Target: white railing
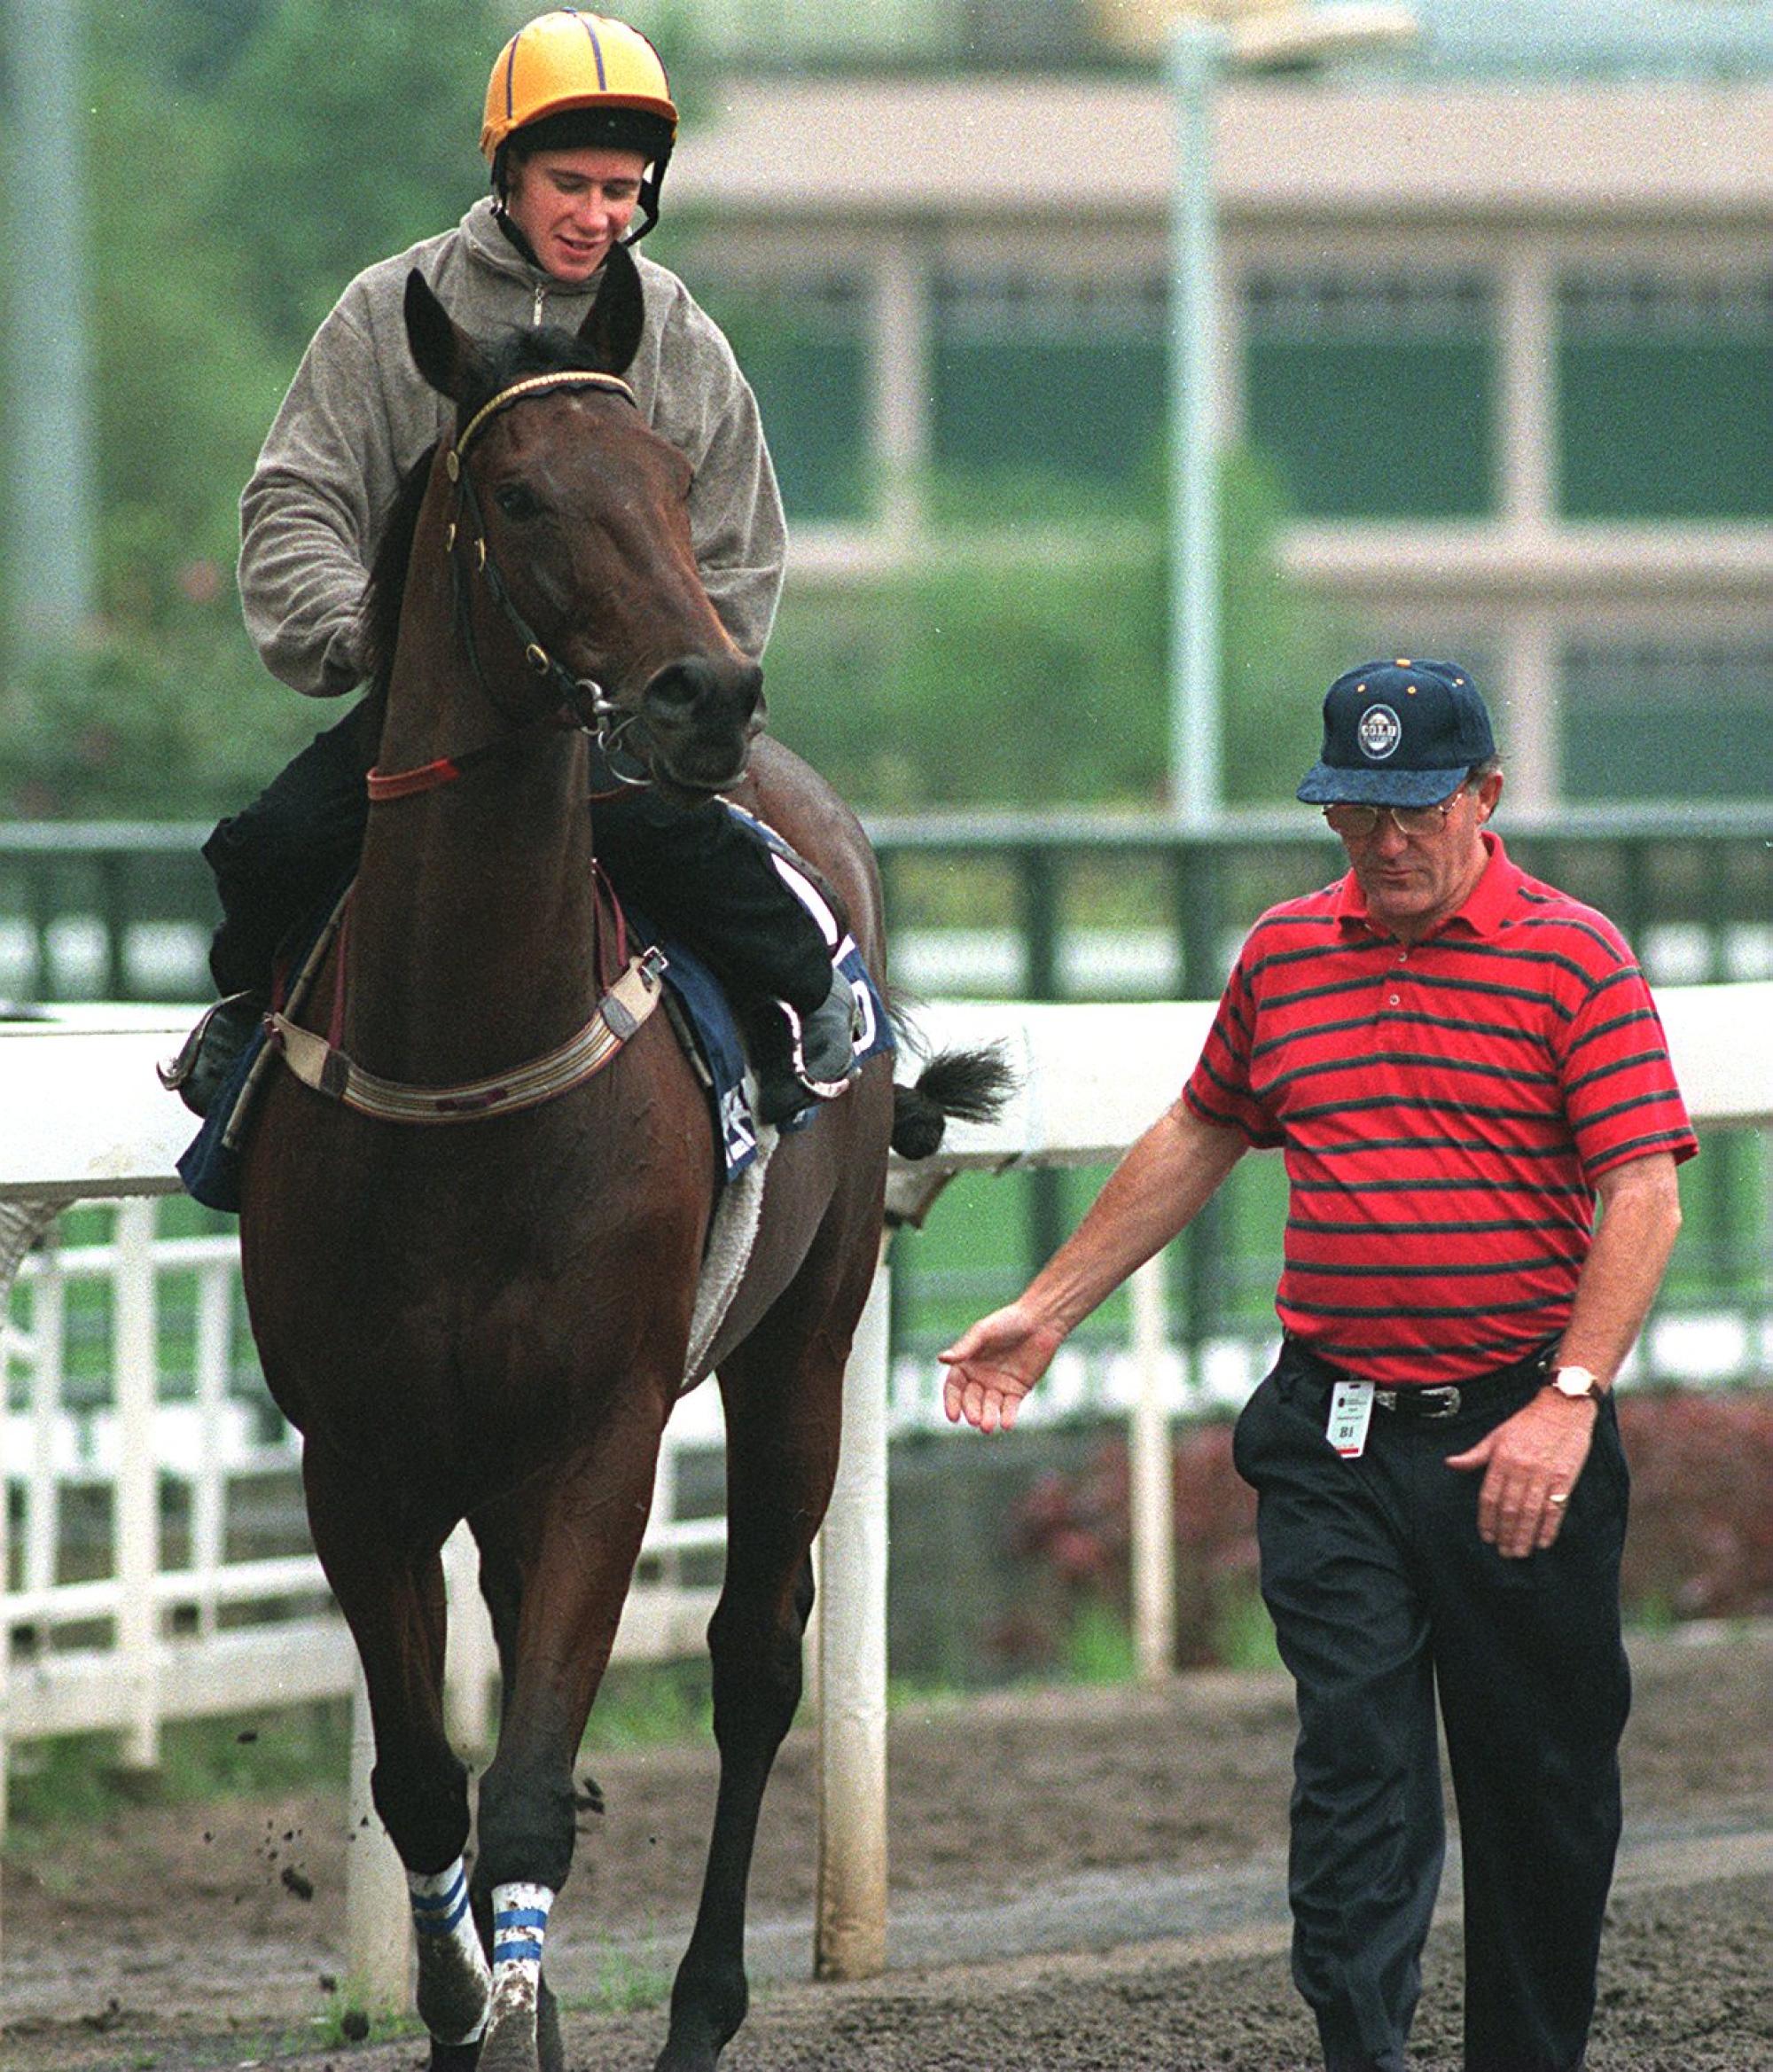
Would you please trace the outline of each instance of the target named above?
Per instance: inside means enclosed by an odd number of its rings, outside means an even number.
[[[153,1084],[152,1067],[185,1023],[163,1011],[91,1009],[72,1028],[0,1028],[0,1316],[27,1237],[74,1200],[118,1199],[119,1281],[113,1323],[117,1561],[102,1586],[53,1581],[51,1527],[60,1384],[49,1326],[74,1255],[28,1270],[45,1307],[33,1320],[32,1410],[25,1435],[0,1434],[30,1458],[7,1474],[28,1484],[20,1590],[7,1589],[0,1661],[0,1744],[80,1716],[123,1730],[128,1757],[150,1750],[167,1701],[200,1712],[348,1687],[351,1656],[337,1621],[299,1607],[318,1572],[306,1562],[230,1565],[221,1560],[224,1491],[192,1479],[190,1567],[168,1576],[159,1571],[159,1400],[151,1196],[174,1190],[173,1161],[190,1133],[189,1118]],[[862,1975],[884,1961],[887,1281],[880,1273],[849,1365],[840,1483],[822,1539],[817,1656],[822,1771],[817,1967],[824,1975]],[[931,1045],[1001,1043],[1019,1083],[1004,1113],[990,1125],[957,1126],[939,1159],[893,1173],[894,1204],[913,1209],[956,1171],[1111,1161],[1167,1102],[1199,1051],[1212,1010],[1202,1003],[1102,1007],[942,1002],[923,1017]],[[1165,1348],[1162,1278],[1153,1266],[1135,1278],[1132,1333],[1138,1380],[1131,1411],[1134,1594],[1139,1657],[1148,1674],[1169,1662],[1169,1431],[1174,1370]],[[1773,982],[1671,989],[1659,997],[1678,1075],[1697,1122],[1765,1126],[1773,1122]],[[452,1685],[458,1693],[457,1730],[472,1742],[491,1662],[459,1552],[450,1559]],[[229,1336],[208,1253],[190,1255],[199,1274],[194,1397],[212,1416],[228,1404]],[[17,1661],[19,1630],[54,1625],[70,1603],[113,1622],[116,1645],[82,1658],[51,1648]],[[360,1897],[353,1918],[404,1920],[403,1889],[389,1850],[353,1850],[354,1876],[384,1880],[374,1904]],[[299,1606],[293,1623],[261,1628],[230,1626],[225,1613],[263,1584]],[[405,1943],[358,1969],[395,1998]],[[667,1501],[661,1552],[704,1543],[705,1521],[674,1543]],[[305,1615],[326,1631],[309,1650],[292,1644]],[[250,1652],[262,1642],[276,1650],[274,1673]]]

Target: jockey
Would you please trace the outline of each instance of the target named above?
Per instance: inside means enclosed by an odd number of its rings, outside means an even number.
[[[579,327],[613,244],[637,242],[653,225],[678,121],[663,66],[650,42],[622,21],[564,7],[527,22],[500,51],[488,82],[480,140],[493,189],[455,227],[368,270],[351,283],[309,345],[244,493],[238,581],[247,629],[271,673],[303,694],[328,698],[357,690],[368,676],[363,607],[379,540],[403,476],[449,427],[452,410],[412,365],[402,314],[404,281],[416,266],[462,328],[480,338],[525,324]],[[754,1042],[762,1120],[781,1122],[816,1099],[835,1098],[852,1077],[852,997],[816,923],[783,880],[763,844],[715,798],[690,802],[648,787],[597,799],[597,848],[619,885],[726,981]],[[646,305],[644,334],[627,378],[651,426],[685,454],[695,471],[687,508],[700,575],[722,624],[748,657],[761,658],[781,592],[785,546],[784,516],[754,399],[725,337],[670,270],[636,254]],[[377,747],[361,704],[298,756],[246,811],[222,822],[205,846],[224,911],[210,961],[223,1002],[206,1028],[185,1098],[205,1106],[263,1011],[277,943],[339,892],[355,869],[368,809],[364,779]]]

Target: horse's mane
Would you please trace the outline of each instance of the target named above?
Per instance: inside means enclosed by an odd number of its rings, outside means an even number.
[[[439,442],[434,442],[402,478],[377,547],[365,599],[365,650],[371,695],[385,699],[392,672],[406,580],[418,520]],[[458,405],[457,424],[465,423],[490,398],[514,382],[539,374],[598,368],[592,349],[574,332],[557,326],[519,326],[480,349],[468,392]]]

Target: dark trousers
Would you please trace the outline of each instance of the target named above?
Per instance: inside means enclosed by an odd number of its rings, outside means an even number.
[[[624,791],[595,803],[595,847],[613,882],[663,930],[676,936],[710,965],[742,1005],[771,998],[785,998],[803,1018],[823,1004],[832,982],[830,953],[819,927],[777,871],[764,845],[715,799],[681,806],[649,789]],[[370,710],[360,705],[299,754],[251,806],[218,825],[202,850],[215,873],[224,916],[211,949],[211,973],[223,994],[268,988],[276,951],[285,936],[329,906],[356,871],[370,809],[364,783],[377,747]]]
[[[1374,1407],[1363,1455],[1343,1459],[1324,1435],[1332,1372],[1292,1341],[1238,1418],[1234,1459],[1258,1494],[1261,1589],[1298,1694],[1290,1875],[1295,1982],[1316,2015],[1326,2064],[1335,2072],[1400,2072],[1419,1988],[1419,1959],[1438,1888],[1444,1841],[1435,1717],[1437,1692],[1457,1806],[1464,1862],[1466,2072],[1569,2072],[1582,2064],[1593,2008],[1599,1938],[1621,1820],[1617,1751],[1630,1700],[1617,1587],[1629,1486],[1613,1403],[1600,1405],[1590,1452],[1552,1548],[1506,1560],[1477,1536],[1480,1477],[1443,1465],[1523,1405],[1543,1382],[1535,1363],[1464,1387],[1460,1411],[1441,1422]]]

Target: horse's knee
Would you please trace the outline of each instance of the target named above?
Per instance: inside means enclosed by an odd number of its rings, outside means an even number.
[[[466,1768],[451,1754],[440,1769],[423,1775],[411,1771],[396,1771],[386,1761],[377,1761],[371,1776],[371,1800],[406,1870],[427,1875],[440,1874],[464,1853],[470,1830]]]
[[[777,1742],[786,1732],[801,1697],[803,1615],[797,1607],[789,1615],[761,1630],[754,1622],[717,1611],[708,1629],[715,1734],[723,1749],[735,1738],[752,1738],[761,1733]]]
[[[574,1854],[576,1811],[570,1772],[514,1768],[496,1758],[481,1777],[479,1792],[476,1885],[488,1889],[508,1881],[538,1883],[558,1892],[566,1883]]]

